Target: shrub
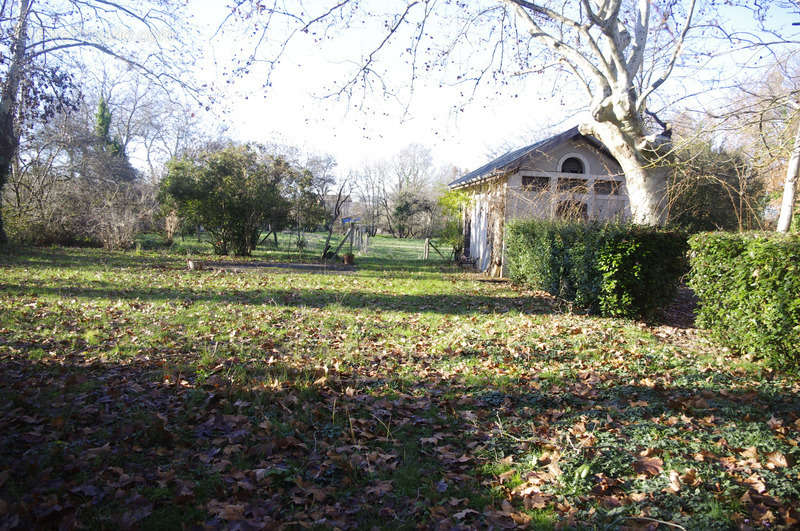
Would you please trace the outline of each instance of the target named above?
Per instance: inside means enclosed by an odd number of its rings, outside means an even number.
[[[167,165],[168,174],[160,186],[160,202],[168,207],[175,206],[180,217],[201,225],[211,234],[215,253],[224,255],[231,251],[238,255],[248,255],[256,248],[262,228],[288,215],[288,203],[281,193],[281,189],[296,173],[285,160],[265,156],[260,148],[252,146],[231,146],[220,150],[207,152],[193,158],[173,159]]]
[[[682,234],[655,228],[616,224],[590,224],[564,221],[534,220],[509,224],[508,230],[507,255],[510,276],[514,280],[545,291],[602,315],[622,317],[652,317],[660,307],[671,300],[686,268],[685,263],[686,239]]]
[[[797,371],[800,367],[800,236],[756,233],[733,234],[719,233],[703,233],[691,237],[691,268],[690,285],[699,298],[698,325],[709,329],[714,337],[738,352],[762,357],[778,368]]]
[[[135,182],[91,182],[81,179],[73,179],[55,184],[47,195],[47,200],[37,202],[34,207],[14,209],[9,209],[8,230],[10,237],[19,244],[103,247],[110,250],[126,249],[132,246],[136,235],[149,220],[154,209],[154,193],[146,184]]]

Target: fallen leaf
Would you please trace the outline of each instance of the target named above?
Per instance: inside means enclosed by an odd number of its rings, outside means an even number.
[[[767,455],[768,467],[771,468],[783,468],[789,466],[788,461],[785,455],[777,451],[771,453]]]
[[[534,493],[530,496],[526,496],[523,500],[524,505],[526,510],[537,509],[542,509],[548,506],[550,502],[550,497],[541,493]]]
[[[660,474],[663,470],[663,461],[657,457],[641,457],[634,462],[633,467],[638,474],[642,474],[646,476],[654,476]]]
[[[244,504],[224,504],[218,514],[222,519],[232,521],[242,520],[244,517],[244,511],[245,507]]]
[[[669,481],[668,490],[674,493],[678,493],[681,489],[681,485],[682,486],[680,477],[677,471],[671,470],[669,473]]]
[[[762,479],[755,473],[744,481],[751,486],[757,493],[761,494],[766,491],[766,486]]]
[[[377,481],[374,486],[366,488],[366,494],[371,495],[377,496],[381,496],[393,490],[393,484],[392,480],[387,480],[383,481]]]
[[[749,447],[742,452],[741,453],[742,456],[746,458],[757,458],[758,456],[758,452],[756,446],[751,446],[753,447]]]
[[[478,511],[471,509],[466,509],[457,513],[453,514],[453,518],[457,520],[459,520],[463,519],[469,514],[479,514]]]
[[[697,477],[697,473],[695,469],[689,469],[680,477],[681,481],[685,484],[692,486],[696,486],[701,483],[700,479]]]

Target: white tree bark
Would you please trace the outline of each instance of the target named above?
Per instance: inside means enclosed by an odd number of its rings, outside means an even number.
[[[666,187],[670,169],[661,155],[661,150],[668,150],[670,146],[668,142],[658,143],[658,138],[648,138],[641,134],[626,134],[623,126],[613,121],[606,121],[582,124],[580,130],[582,134],[591,135],[600,140],[619,163],[624,175],[631,208],[632,222],[639,224],[660,226],[665,222],[667,201]]]
[[[777,231],[785,233],[789,231],[791,224],[795,199],[797,190],[798,175],[800,172],[800,123],[798,127],[796,134],[792,152],[787,167],[786,177],[785,179],[779,219],[777,226]]]
[[[647,135],[642,116],[646,108],[647,97],[664,83],[671,73],[679,56],[694,13],[695,0],[690,3],[687,19],[682,32],[677,36],[671,56],[662,72],[649,86],[638,88],[634,81],[642,67],[651,13],[650,0],[639,0],[636,4],[636,15],[632,30],[633,38],[620,19],[621,0],[580,0],[587,20],[573,20],[562,13],[539,3],[523,0],[501,0],[514,9],[519,19],[526,25],[531,36],[549,48],[567,62],[583,81],[592,98],[591,109],[593,119],[581,125],[581,133],[594,136],[604,144],[619,163],[625,174],[633,222],[651,225],[662,225],[666,219],[666,188],[669,171],[664,155],[669,151],[669,138],[657,135]],[[543,18],[573,30],[586,44],[580,49],[574,47],[558,36],[550,33],[537,21]]]

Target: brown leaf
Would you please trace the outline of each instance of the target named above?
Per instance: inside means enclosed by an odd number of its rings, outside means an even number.
[[[767,424],[769,428],[774,430],[782,426],[783,422],[782,420],[777,418],[773,416],[771,416],[771,417],[767,422]]]
[[[225,520],[234,521],[241,520],[244,518],[244,514],[245,504],[224,504],[220,509],[219,514],[220,518]]]
[[[498,480],[501,484],[513,477],[517,472],[516,470],[512,469],[503,473],[498,476]]]
[[[638,474],[642,474],[646,476],[654,476],[660,474],[663,470],[663,461],[657,457],[641,457],[634,462],[633,467]]]
[[[751,486],[757,493],[761,494],[766,491],[766,486],[761,478],[755,473],[744,481]]]
[[[509,514],[513,512],[514,511],[513,507],[508,500],[503,500],[501,504],[501,508],[504,513]]]
[[[685,484],[692,486],[696,486],[700,484],[701,480],[697,477],[697,473],[695,469],[689,469],[680,477],[681,481]]]
[[[756,447],[754,446],[753,446],[746,449],[742,452],[741,453],[742,456],[746,458],[757,458],[758,456],[758,452]]]
[[[146,518],[153,512],[153,504],[148,503],[125,512],[121,517],[119,522],[122,528],[127,529],[133,528],[137,523]]]
[[[521,526],[527,526],[530,522],[532,518],[531,516],[523,512],[515,512],[510,514],[510,516],[515,523]]]
[[[559,466],[557,462],[551,462],[551,463],[547,465],[547,469],[554,477],[558,477],[562,475],[562,471]]]
[[[86,454],[90,457],[95,457],[99,455],[110,451],[110,443],[107,442],[105,445],[99,447],[91,448],[86,450]]]
[[[599,498],[600,503],[605,507],[609,508],[620,507],[622,503],[617,496],[603,496]]]
[[[681,479],[677,471],[671,470],[669,473],[669,481],[668,490],[674,493],[678,493],[681,489],[682,484]]]
[[[466,509],[464,510],[454,514],[453,517],[454,519],[459,520],[463,519],[469,514],[479,514],[478,511],[471,509]]]
[[[525,497],[523,501],[526,510],[537,509],[542,509],[548,506],[550,501],[550,496],[537,492],[530,496]]]
[[[393,490],[393,484],[392,480],[387,480],[383,481],[377,481],[374,486],[366,488],[366,494],[371,495],[377,496],[381,496]]]
[[[789,466],[788,461],[785,455],[777,451],[771,453],[767,455],[768,467],[771,468],[783,468]]]

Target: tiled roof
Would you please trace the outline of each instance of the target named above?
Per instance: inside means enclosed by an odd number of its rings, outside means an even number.
[[[533,144],[507,153],[483,166],[455,180],[447,185],[451,188],[457,188],[493,174],[503,172],[513,168],[518,163],[535,152],[545,152],[568,140],[582,135],[578,132],[578,127],[574,127],[566,131]],[[603,147],[597,140],[591,137],[584,137],[593,143]]]

